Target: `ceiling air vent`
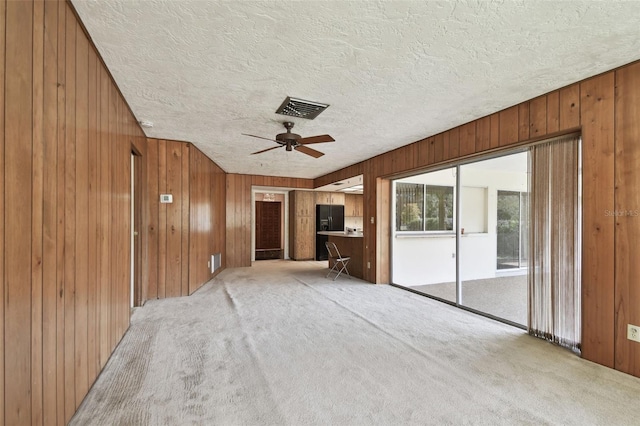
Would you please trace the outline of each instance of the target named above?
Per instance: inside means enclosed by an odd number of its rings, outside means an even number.
[[[315,118],[330,105],[289,97],[288,96],[276,111],[277,114],[280,114],[295,117],[309,119],[311,120]]]

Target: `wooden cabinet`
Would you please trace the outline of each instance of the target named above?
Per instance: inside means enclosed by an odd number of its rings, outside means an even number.
[[[314,259],[315,255],[315,194],[310,191],[293,191],[289,193],[289,258],[296,260],[303,260]]]
[[[363,195],[357,194],[345,194],[345,217],[363,217]]]
[[[345,205],[345,193],[339,192],[315,192],[315,203],[317,204],[330,205],[328,204],[337,205]]]
[[[310,191],[292,191],[290,197],[290,202],[293,207],[293,211],[296,213],[294,217],[303,216],[314,216],[315,212],[315,200],[314,193]]]
[[[315,240],[315,222],[313,217],[304,216],[306,217],[298,217],[292,221],[294,230],[290,234],[290,258],[296,260],[308,260],[314,258]]]
[[[347,256],[351,257],[347,267],[351,276],[362,279],[364,279],[364,266],[363,237],[351,237],[347,236],[329,235],[328,240],[335,243],[342,256]],[[329,261],[328,267],[333,267],[333,262]]]
[[[345,209],[344,213],[345,217],[354,217],[355,215],[355,198],[354,194],[346,194],[345,197]]]
[[[326,205],[331,204],[331,193],[329,192],[315,192],[315,204],[319,204]]]
[[[345,205],[345,193],[341,192],[332,192],[334,193],[330,193],[330,204],[335,205]]]

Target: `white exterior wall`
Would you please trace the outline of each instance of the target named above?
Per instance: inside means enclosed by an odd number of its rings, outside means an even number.
[[[474,168],[470,165],[462,167],[462,205],[461,228],[466,228],[460,243],[460,268],[462,280],[469,280],[496,277],[496,256],[497,194],[498,190],[527,192],[527,173],[521,173]],[[455,281],[455,234],[404,235],[393,232],[392,237],[392,282],[404,286],[414,286]],[[486,201],[483,206],[487,232],[468,232],[478,228],[479,219],[473,216],[474,212],[465,206],[465,187],[482,188],[486,190]],[[437,172],[433,176],[425,175],[402,179],[401,182],[424,183],[438,185],[455,185],[455,178],[450,170]],[[474,199],[478,200],[478,191],[473,191]],[[395,216],[392,226],[395,230]]]

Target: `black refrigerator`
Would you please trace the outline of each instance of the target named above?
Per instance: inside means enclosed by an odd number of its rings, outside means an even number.
[[[344,206],[340,205],[316,205],[316,232],[323,231],[344,231]],[[328,260],[328,253],[325,244],[328,240],[328,235],[316,235],[316,260]]]

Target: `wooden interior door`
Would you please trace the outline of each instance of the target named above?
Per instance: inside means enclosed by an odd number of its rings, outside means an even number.
[[[282,228],[281,224],[282,218],[282,203],[278,202],[256,201],[256,260],[265,259],[282,258]]]

